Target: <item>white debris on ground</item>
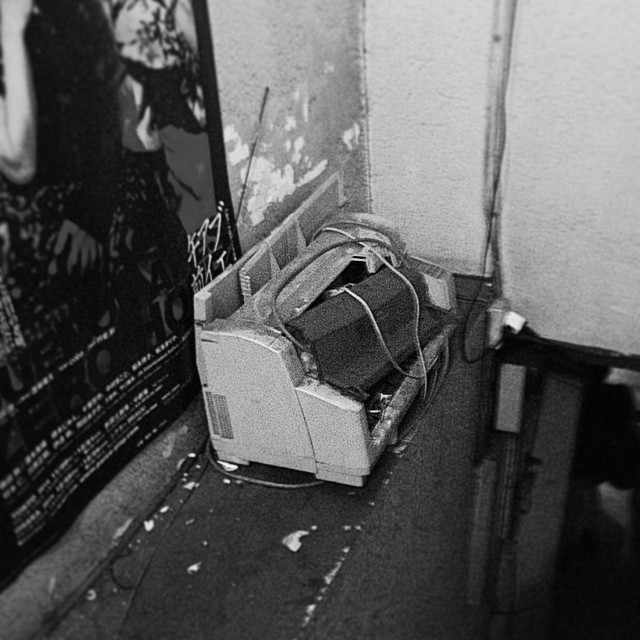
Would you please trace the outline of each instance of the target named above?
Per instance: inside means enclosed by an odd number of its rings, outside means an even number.
[[[398,455],[402,455],[406,449],[409,443],[410,442],[404,441],[403,441],[391,448],[391,450],[394,454]]]
[[[117,540],[124,535],[124,534],[133,522],[133,518],[128,518],[124,523],[124,524],[117,528],[112,537],[113,541]]]
[[[152,531],[155,526],[155,522],[152,520],[145,520],[143,524],[144,524],[145,531],[149,532]]]
[[[195,574],[196,573],[200,570],[202,563],[203,562],[198,562],[191,565],[187,568],[187,573],[191,574]]]
[[[291,533],[286,536],[281,540],[282,544],[288,548],[291,552],[296,552],[300,549],[302,545],[301,538],[305,536],[309,535],[310,532],[305,530],[298,530]]]
[[[230,472],[236,471],[238,469],[238,465],[236,464],[231,463],[219,460],[218,463],[225,471]]]
[[[194,481],[191,481],[183,485],[183,488],[187,490],[192,490],[200,485],[198,483]]]

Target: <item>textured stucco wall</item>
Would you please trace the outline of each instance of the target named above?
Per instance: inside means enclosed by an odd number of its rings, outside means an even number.
[[[369,111],[372,205],[373,212],[393,219],[399,226],[411,250],[434,259],[457,271],[471,273],[479,271],[484,231],[482,213],[482,166],[488,60],[492,15],[492,0],[470,0],[451,2],[436,0],[405,0],[401,3],[382,0],[367,0],[365,19],[366,66]]]
[[[503,243],[507,296],[538,332],[556,339],[640,354],[640,37],[640,5],[619,0],[595,0],[560,3],[549,0],[520,3],[509,105],[508,154],[504,208]]]
[[[362,62],[362,3],[340,0],[309,0],[302,2],[279,0],[244,0],[240,2],[208,0],[215,51],[231,186],[236,209],[249,162],[249,154],[257,124],[265,86],[270,88],[261,134],[249,175],[243,209],[238,215],[241,242],[245,250],[267,234],[280,220],[294,209],[325,179],[336,170],[342,171],[349,210],[365,210],[369,199],[366,184],[366,170]]]
[[[502,241],[506,295],[536,331],[549,338],[628,353],[640,353],[640,38],[640,6],[620,0],[519,1],[508,102],[507,145],[504,169]],[[373,211],[397,220],[412,248],[460,272],[478,272],[484,227],[482,215],[482,169],[493,2],[472,0],[448,3],[431,0],[408,0],[400,4],[369,0],[366,13],[367,79],[369,96]]]

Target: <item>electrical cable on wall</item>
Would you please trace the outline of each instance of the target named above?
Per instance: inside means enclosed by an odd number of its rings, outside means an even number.
[[[487,238],[491,248],[491,254],[493,262],[492,277],[497,297],[501,296],[503,281],[500,239],[500,228],[502,209],[501,193],[507,132],[506,104],[513,46],[513,39],[517,5],[517,0],[496,0],[495,4],[490,66],[488,118],[485,134],[484,180],[483,208],[488,230]]]
[[[482,278],[464,321],[463,358],[471,364],[481,361],[487,348],[484,343],[479,356],[469,357],[466,346],[466,340],[474,307],[478,301],[487,272],[490,255],[492,264],[491,277],[494,297],[501,297],[503,290],[503,279],[501,245],[502,187],[504,159],[507,137],[507,124],[506,101],[511,65],[517,5],[517,0],[495,0],[490,61],[489,90],[483,171],[484,177],[483,200],[483,211],[486,223],[486,237],[481,266]]]

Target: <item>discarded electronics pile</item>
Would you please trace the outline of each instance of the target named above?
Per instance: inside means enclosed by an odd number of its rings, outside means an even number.
[[[308,472],[320,479],[361,487],[384,449],[397,441],[399,424],[416,397],[427,389],[431,372],[446,367],[455,299],[452,275],[441,268],[407,254],[397,231],[387,220],[364,213],[327,217],[317,229],[303,216],[294,216],[195,296],[198,367],[203,390],[211,440],[219,460],[243,464],[256,462]]]

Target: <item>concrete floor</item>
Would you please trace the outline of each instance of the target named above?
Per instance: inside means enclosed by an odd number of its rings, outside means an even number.
[[[47,637],[51,640],[152,639],[298,640],[352,638],[390,640],[481,638],[487,623],[487,610],[466,605],[467,551],[472,501],[472,459],[475,436],[478,369],[455,358],[452,370],[437,400],[425,414],[418,405],[405,425],[419,425],[419,429],[383,457],[363,489],[328,483],[308,489],[284,490],[237,482],[218,474],[201,452],[164,504],[150,516],[74,608]],[[291,482],[305,477],[301,474],[252,465],[246,473]],[[293,553],[281,540],[294,531],[306,531],[299,550]]]
[[[199,402],[169,434],[151,445],[137,462],[137,473],[126,472],[103,492],[111,498],[98,500],[60,543],[26,572],[27,588],[19,582],[0,596],[0,620],[21,622],[2,627],[1,640],[164,640],[334,640],[351,639],[396,640],[474,640],[488,637],[490,617],[487,605],[467,605],[469,545],[473,499],[473,458],[478,435],[478,398],[481,368],[462,361],[458,342],[447,381],[429,409],[417,404],[404,421],[405,436],[396,447],[387,451],[362,489],[329,483],[297,490],[275,489],[234,480],[219,474],[207,460],[204,415]],[[639,638],[637,574],[633,571],[635,556],[619,555],[619,538],[600,527],[596,546],[564,557],[557,580],[549,634],[554,640]],[[303,474],[253,464],[243,472],[252,477],[291,483],[310,479]],[[87,562],[63,567],[67,555],[58,552],[79,543]],[[303,531],[296,553],[283,544],[283,537]],[[94,537],[76,540],[85,520],[90,520]],[[176,482],[176,465],[185,459]],[[148,478],[145,469],[156,468]],[[119,509],[111,509],[120,497]],[[162,464],[164,477],[157,479]]]

